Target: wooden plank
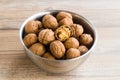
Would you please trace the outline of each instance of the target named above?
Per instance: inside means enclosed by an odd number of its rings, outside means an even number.
[[[37,0],[33,1],[33,0],[26,1],[22,0],[23,1],[15,0],[10,1],[8,0],[0,0],[0,5],[4,7],[1,7],[1,9],[3,8],[8,9],[8,7],[11,9],[18,9],[18,8],[22,9],[26,9],[26,10],[30,9],[34,9],[35,6],[38,10],[40,6],[41,7],[53,6],[55,9],[55,7],[58,8],[65,8],[67,7],[75,9],[74,8],[74,7],[78,7],[78,6],[83,8],[94,9],[120,9],[120,4],[119,6],[120,1],[118,0],[112,1],[114,0],[108,0],[110,1],[106,0],[102,0],[98,1],[94,0],[79,0],[73,1],[75,0],[69,0],[69,2],[64,0],[61,1],[57,0],[47,1],[49,0],[39,0],[41,1]],[[5,5],[6,4],[8,5]]]
[[[41,79],[45,80],[49,79],[49,78],[54,80],[55,79],[60,80],[58,79],[67,80],[65,79],[69,80],[78,79],[76,80],[82,79],[86,79],[90,80],[95,79],[93,80],[98,79],[98,80],[105,79],[103,80],[112,79],[110,80],[120,78],[120,64],[118,64],[120,61],[120,57],[119,59],[120,54],[119,53],[113,54],[115,53],[110,53],[108,54],[104,53],[102,54],[98,52],[93,52],[90,57],[89,57],[85,63],[80,66],[79,66],[75,69],[74,70],[67,73],[59,74],[55,74],[47,73],[40,69],[35,65],[32,62],[26,55],[24,52],[17,52],[17,54],[13,54],[13,52],[11,51],[9,51],[9,54],[5,54],[4,52],[0,52],[0,79],[2,79],[2,80],[6,78],[9,80],[12,79],[26,79],[24,80],[32,79],[30,80]]]
[[[19,30],[0,30],[0,51],[8,51],[9,53],[9,50],[23,50],[23,49],[20,42],[19,35]]]
[[[120,18],[120,10],[111,10],[113,9],[109,10],[97,10],[91,9],[93,10],[89,9],[90,10],[82,9],[76,9],[78,10],[74,9],[76,10],[69,10],[75,12],[82,15],[92,22],[92,24],[96,26],[97,27],[118,27],[120,26],[119,22]],[[20,11],[18,10],[11,10],[3,11],[5,10],[1,11],[0,9],[0,17],[1,15],[0,20],[0,29],[19,29],[25,19],[26,19],[32,15],[41,11],[43,10],[34,10],[36,11],[32,10],[27,10],[29,11],[25,10]]]
[[[55,1],[57,0],[49,1],[40,0],[42,1],[35,0],[37,1],[30,0],[28,1],[22,1],[22,2],[18,0],[8,1],[10,0],[0,0],[0,29],[19,29],[23,21],[30,16],[36,13],[40,12],[44,10],[53,9],[62,9],[71,11],[75,12],[84,16],[88,19],[97,27],[109,27],[111,24],[111,27],[119,27],[120,13],[120,1],[118,0],[114,1],[110,0],[109,1],[105,0],[95,1],[97,0],[86,0],[82,1],[80,0],[74,1],[70,0],[69,3],[74,3],[72,4],[68,4],[68,1]]]

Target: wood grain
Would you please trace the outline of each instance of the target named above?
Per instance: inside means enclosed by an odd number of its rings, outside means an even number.
[[[109,23],[112,27],[119,27],[120,14],[120,7],[119,5],[120,1],[118,0],[114,1],[110,0],[102,0],[98,1],[94,0],[76,0],[78,1],[68,0],[70,1],[68,4],[68,1],[59,1],[51,0],[53,1],[42,0],[38,1],[40,0],[33,1],[31,0],[27,1],[21,0],[23,1],[15,0],[10,1],[8,0],[0,0],[0,6],[3,6],[1,7],[0,8],[0,29],[19,29],[23,21],[30,16],[34,14],[45,10],[52,9],[60,9],[72,11],[82,15],[88,19],[97,27],[109,27]],[[73,3],[74,4],[69,4],[69,3]],[[6,23],[7,21],[7,25]],[[48,4],[50,5],[47,5]]]
[[[71,0],[67,1],[63,0],[28,0],[30,1],[24,0],[0,0],[0,52],[0,80],[120,80],[120,28],[120,22],[119,24],[120,18],[120,0],[114,0],[116,1],[110,0],[75,0],[77,1]],[[92,24],[96,27],[98,34],[98,41],[96,47],[89,58],[85,61],[85,63],[79,66],[75,69],[69,72],[60,74],[56,74],[48,73],[42,70],[33,63],[32,62],[25,53],[24,49],[23,48],[19,39],[19,29],[24,20],[30,16],[34,14],[45,10],[49,10],[50,9],[62,9],[72,11],[82,15],[92,22]]]

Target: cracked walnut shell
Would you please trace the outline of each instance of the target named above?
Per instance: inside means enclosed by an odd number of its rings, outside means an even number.
[[[62,42],[57,40],[52,42],[51,42],[50,46],[50,50],[53,55],[54,56],[59,59],[63,57],[65,53],[65,48]]]
[[[69,26],[65,25],[62,25],[64,26],[60,26],[57,30],[56,28],[55,35],[55,36],[58,40],[63,41],[64,41],[70,37],[71,33]]]
[[[55,41],[54,32],[50,29],[44,29],[40,31],[38,35],[38,38],[40,42],[46,45],[53,41],[54,39]]]
[[[35,54],[40,55],[38,56],[42,56],[45,52],[46,50],[44,46],[45,45],[43,45],[40,43],[36,43],[34,44],[29,48],[30,50],[31,51]]]
[[[73,48],[78,48],[79,46],[79,42],[76,38],[72,37],[70,37],[70,38],[66,40],[64,44],[66,48],[66,49]]]
[[[84,35],[83,33],[80,37],[80,43],[83,45],[90,46],[92,44],[93,40],[92,36],[89,34],[84,33]]]
[[[37,33],[40,27],[41,28],[42,27],[42,23],[39,21],[31,20],[30,22],[29,20],[25,26],[25,32],[28,33]]]
[[[66,58],[69,59],[75,58],[80,56],[80,51],[78,49],[74,48],[71,48],[67,50],[66,54]]]
[[[75,37],[79,37],[84,31],[84,30],[82,26],[82,25],[77,24],[73,24],[70,26],[71,30],[71,36]]]
[[[72,15],[70,13],[66,12],[59,12],[56,17],[58,21],[59,21],[65,18],[71,18],[72,20]]]
[[[49,14],[45,15],[42,19],[42,22],[45,28],[56,29],[58,27],[58,23],[56,18],[53,16]]]
[[[28,47],[29,47],[33,44],[37,42],[37,38],[36,34],[32,33],[30,33],[26,35],[23,40],[24,44]]]

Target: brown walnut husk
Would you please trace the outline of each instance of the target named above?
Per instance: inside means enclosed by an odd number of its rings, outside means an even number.
[[[70,26],[71,32],[71,36],[75,37],[79,37],[84,31],[83,27],[82,26],[82,25],[77,24],[73,24]]]
[[[71,48],[67,50],[66,54],[66,58],[69,59],[75,58],[80,56],[80,54],[81,54],[79,50],[75,48]]]
[[[66,25],[70,26],[71,25],[73,24],[73,20],[70,18],[65,18],[59,21],[59,26]]]
[[[84,45],[89,46],[93,43],[93,39],[91,35],[89,34],[84,33],[84,35],[83,33],[80,37],[80,44]]]
[[[67,39],[64,44],[66,48],[66,49],[73,48],[78,48],[79,46],[79,42],[76,38],[72,37],[71,37]]]
[[[50,46],[50,50],[53,55],[54,56],[59,59],[63,57],[65,53],[65,48],[62,42],[57,40],[52,42],[51,42]]]
[[[57,19],[53,16],[49,14],[45,15],[42,19],[42,22],[45,28],[49,28],[54,30],[54,29],[58,28],[58,24]]]
[[[66,12],[59,12],[56,17],[58,21],[59,21],[65,18],[71,18],[72,20],[72,15],[70,13]]]
[[[43,29],[45,30],[41,30],[39,33],[38,38],[40,42],[46,45],[55,40],[54,33],[51,29]]]
[[[29,48],[30,50],[31,51],[35,54],[40,55],[38,56],[42,56],[45,52],[46,50],[44,46],[45,45],[43,45],[40,43],[36,43],[34,44]]]
[[[33,44],[37,42],[37,38],[36,34],[32,33],[30,33],[26,35],[23,40],[24,44],[28,47],[29,47]]]
[[[86,53],[88,50],[88,48],[84,45],[80,45],[78,48],[78,49],[81,53],[82,54]]]
[[[30,20],[30,22],[29,20],[25,26],[25,32],[28,33],[37,33],[40,27],[41,28],[42,27],[42,23],[39,21],[34,20]]]

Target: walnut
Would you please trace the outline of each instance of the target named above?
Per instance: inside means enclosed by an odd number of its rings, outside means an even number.
[[[43,29],[45,30],[41,30],[38,35],[38,38],[40,42],[46,45],[53,41],[54,39],[55,41],[54,32],[50,29]]]
[[[29,20],[25,26],[25,32],[28,33],[37,33],[40,27],[41,28],[42,27],[42,23],[39,21],[31,20],[30,22]]]
[[[55,60],[55,56],[54,58],[49,52],[46,52],[43,56],[43,57],[51,60]]]
[[[78,49],[81,53],[82,54],[86,53],[88,50],[88,48],[84,45],[82,45],[78,47]]]
[[[66,54],[66,58],[69,59],[75,58],[80,56],[80,51],[78,49],[74,48],[71,48],[67,50]]]
[[[63,41],[64,41],[70,37],[71,33],[69,26],[65,25],[62,25],[64,26],[60,26],[57,30],[56,28],[55,35],[55,36],[58,40]]]
[[[38,28],[42,28],[42,22],[37,20],[36,19],[36,24],[40,27]]]
[[[33,44],[37,42],[37,38],[36,34],[32,33],[30,33],[26,35],[23,40],[24,44],[28,47],[29,47]]]
[[[89,34],[84,33],[84,35],[83,33],[80,37],[80,43],[83,45],[90,46],[92,44],[93,40],[92,36]]]
[[[53,55],[54,56],[59,59],[63,57],[65,53],[65,48],[62,42],[57,40],[52,42],[51,42],[50,46],[50,50]]]
[[[84,31],[83,27],[82,26],[82,25],[77,24],[73,24],[70,26],[71,32],[71,36],[75,37],[79,37]]]
[[[31,51],[35,54],[40,55],[38,56],[42,56],[45,52],[46,50],[44,46],[45,45],[43,45],[40,43],[36,43],[34,44],[29,48],[30,50]]]
[[[58,21],[62,20],[64,18],[71,18],[72,20],[72,15],[70,13],[66,12],[59,12],[56,17]]]
[[[58,27],[58,23],[56,18],[53,16],[49,14],[45,15],[42,19],[42,22],[45,28],[56,29]]]
[[[59,21],[59,26],[66,25],[70,26],[71,25],[73,24],[73,20],[70,18],[65,18]]]
[[[78,48],[79,46],[79,42],[76,38],[72,37],[70,37],[70,38],[66,40],[64,44],[66,48],[66,49],[73,48]]]

